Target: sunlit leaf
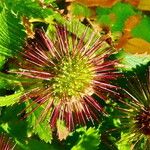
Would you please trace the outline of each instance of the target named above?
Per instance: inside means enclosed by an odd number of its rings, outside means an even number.
[[[137,67],[135,66],[146,65],[149,61],[150,63],[150,55],[144,54],[134,54],[134,55],[130,53],[127,53],[123,51],[120,51],[116,56],[119,60],[120,58],[120,61],[122,65],[120,65],[120,68],[123,70],[132,70],[132,69]]]

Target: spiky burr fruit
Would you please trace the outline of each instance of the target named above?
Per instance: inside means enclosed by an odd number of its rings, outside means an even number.
[[[120,142],[126,141],[126,142],[130,147],[133,150],[149,150],[150,148],[150,68],[145,70],[140,73],[136,69],[134,75],[130,76],[131,77],[126,77],[127,81],[127,89],[124,90],[127,95],[126,99],[122,100],[120,100],[122,105],[119,107],[121,119],[121,128],[124,133],[125,133],[123,137]]]
[[[33,112],[41,106],[44,108],[39,119],[41,120],[49,116],[50,124],[52,128],[56,127],[57,122],[63,121],[65,125],[69,131],[73,130],[75,126],[80,124],[85,125],[86,121],[90,121],[94,124],[94,120],[98,120],[98,114],[104,111],[100,104],[93,96],[95,94],[100,98],[106,100],[110,92],[118,96],[118,92],[115,90],[119,87],[112,85],[111,80],[117,78],[119,74],[115,67],[118,62],[115,60],[108,60],[108,58],[113,52],[113,48],[107,46],[107,48],[104,47],[108,38],[108,35],[99,37],[94,31],[90,36],[88,33],[90,29],[88,28],[84,31],[80,37],[75,34],[79,31],[74,32],[68,31],[66,27],[60,25],[56,25],[56,32],[54,37],[50,37],[41,29],[35,29],[35,34],[33,39],[28,39],[21,55],[21,59],[18,59],[18,64],[19,68],[12,71],[12,72],[17,74],[21,78],[29,79],[29,82],[23,83],[26,90],[26,92],[22,97],[22,102],[33,98],[33,101],[29,107],[37,103],[37,105],[32,111],[26,114],[26,116]]]

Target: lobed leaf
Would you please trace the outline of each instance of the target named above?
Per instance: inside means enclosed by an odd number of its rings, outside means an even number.
[[[120,68],[124,70],[128,70],[128,71],[133,69],[137,67],[135,66],[144,65],[145,65],[150,62],[150,55],[146,54],[147,53],[143,54],[135,54],[127,53],[124,51],[119,51],[121,52],[116,55],[117,59],[121,59],[120,60],[122,64],[120,67]]]

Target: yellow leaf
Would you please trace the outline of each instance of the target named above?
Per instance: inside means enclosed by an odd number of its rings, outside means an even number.
[[[131,38],[133,39],[129,39],[125,45],[124,44],[125,51],[133,54],[144,54],[142,53],[150,54],[150,43],[142,39],[138,38]]]
[[[138,7],[138,9],[143,10],[150,11],[150,0],[140,0]]]

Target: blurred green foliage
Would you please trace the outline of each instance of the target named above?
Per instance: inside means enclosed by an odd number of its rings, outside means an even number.
[[[114,32],[119,31],[123,31],[124,25],[126,20],[131,16],[137,14],[137,10],[136,12],[135,10],[131,5],[122,3],[118,3],[111,8],[97,8],[96,13],[97,11],[97,21],[101,24],[108,26],[110,26],[110,27],[113,33]]]
[[[150,35],[149,37],[150,33],[150,29],[149,31],[150,23],[150,17],[148,16],[143,16],[143,17],[138,25],[136,26],[135,27],[132,31],[132,35],[135,37],[141,38],[149,42],[150,42]]]

